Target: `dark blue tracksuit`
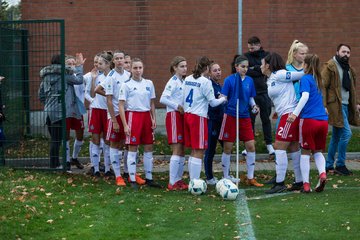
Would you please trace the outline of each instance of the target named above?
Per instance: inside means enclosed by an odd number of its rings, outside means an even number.
[[[220,106],[214,107],[209,106],[208,113],[208,147],[205,153],[204,163],[205,171],[206,176],[208,180],[213,178],[213,167],[212,169],[213,159],[215,154],[217,142],[218,140],[223,148],[223,142],[219,140],[218,139],[221,127],[224,111],[224,107],[225,106],[221,105]],[[221,92],[221,86],[220,84],[215,82],[216,81],[212,81],[212,85],[214,90],[214,94],[216,98],[218,98]]]

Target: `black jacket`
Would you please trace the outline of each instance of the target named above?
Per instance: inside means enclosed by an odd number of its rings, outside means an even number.
[[[253,78],[256,91],[257,94],[262,94],[267,93],[266,76],[263,75],[260,68],[261,64],[261,59],[262,59],[267,55],[270,53],[265,51],[261,48],[260,50],[253,52],[248,52],[244,55],[248,58],[249,62],[249,68],[246,74],[247,75]]]

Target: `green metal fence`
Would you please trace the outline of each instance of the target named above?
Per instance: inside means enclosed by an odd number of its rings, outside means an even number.
[[[41,81],[39,73],[44,66],[50,65],[52,56],[56,54],[60,54],[62,62],[62,88],[60,92],[59,100],[62,104],[62,115],[65,120],[65,110],[64,95],[65,91],[64,72],[64,57],[65,53],[64,30],[64,20],[35,20],[33,21],[0,21],[0,75],[5,77],[0,86],[0,106],[2,106],[6,120],[0,123],[0,128],[2,135],[0,133],[0,166],[43,168],[49,168],[50,159],[50,140],[46,124],[45,126],[46,113],[43,106],[38,97],[38,91]],[[63,136],[61,154],[60,158],[65,160],[65,122],[62,126]]]

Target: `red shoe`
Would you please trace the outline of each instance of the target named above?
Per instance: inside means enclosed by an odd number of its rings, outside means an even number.
[[[327,180],[326,173],[324,172],[320,174],[318,183],[316,187],[315,186],[315,191],[318,192],[322,192],[324,189],[327,182]]]
[[[310,193],[311,191],[310,183],[306,182],[304,182],[303,187],[303,188],[302,192],[305,193]]]
[[[177,181],[175,184],[177,184],[180,191],[181,190],[188,190],[188,184],[187,184],[182,180]]]
[[[116,185],[119,186],[126,186],[126,184],[124,180],[121,176],[118,176],[116,179]]]
[[[168,184],[167,189],[170,191],[174,191],[179,190],[177,184],[176,185],[177,181],[176,183],[172,185],[169,183]]]
[[[141,178],[139,174],[136,174],[135,176],[135,180],[138,185],[143,185],[147,182],[145,180]],[[128,181],[131,182],[130,176],[129,175]]]

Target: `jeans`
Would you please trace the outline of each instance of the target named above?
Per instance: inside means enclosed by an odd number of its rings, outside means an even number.
[[[326,167],[327,169],[331,169],[334,167],[336,150],[337,152],[338,150],[338,158],[336,163],[336,167],[340,167],[345,166],[346,154],[346,149],[352,135],[352,131],[351,131],[348,119],[348,105],[342,104],[342,113],[344,120],[344,127],[340,128],[336,127],[333,126],[332,131],[332,135],[328,150],[328,156],[326,162]]]
[[[218,140],[223,148],[223,142],[219,140],[218,139],[220,132],[222,122],[208,119],[208,147],[205,152],[204,164],[205,172],[207,179],[209,180],[213,178],[213,159],[215,154],[217,142],[218,142]]]
[[[272,137],[271,122],[270,118],[271,112],[271,101],[267,93],[263,93],[265,94],[260,94],[254,97],[255,103],[259,106],[260,110],[260,118],[262,123],[262,127],[264,136],[264,140],[266,144],[267,145],[272,144]],[[255,120],[257,115],[250,114],[254,135],[255,133]]]
[[[62,120],[52,123],[51,122],[48,116],[46,122],[48,126],[48,131],[50,135],[51,139],[50,148],[50,168],[55,168],[59,166],[60,166],[59,157],[60,148],[62,139]]]

